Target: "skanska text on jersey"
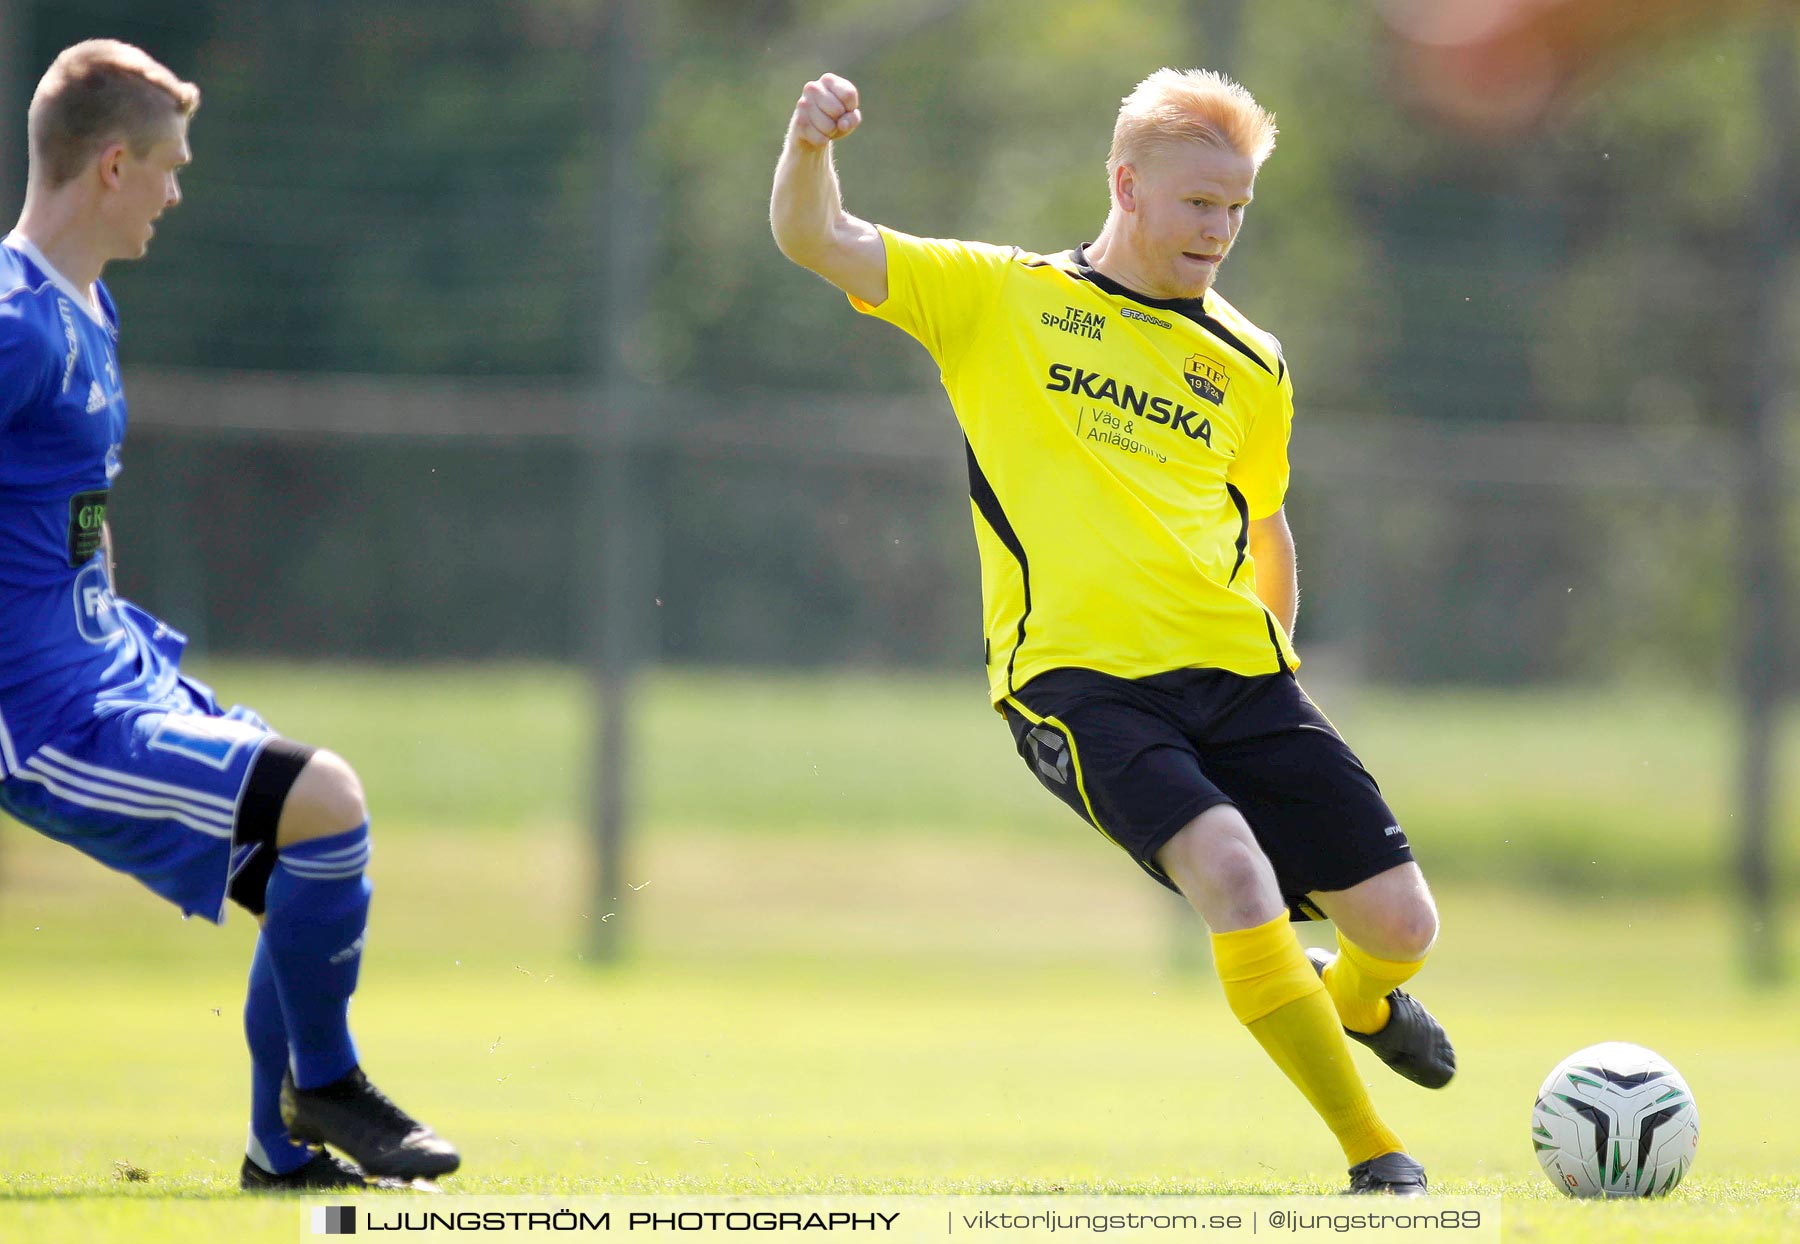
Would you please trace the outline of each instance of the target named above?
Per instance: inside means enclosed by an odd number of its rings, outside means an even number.
[[[1180,430],[1189,438],[1212,446],[1212,430],[1210,422],[1202,413],[1165,396],[1153,394],[1099,373],[1061,363],[1052,363],[1048,370],[1049,379],[1045,386],[1048,391],[1071,393],[1109,404],[1120,412],[1141,418],[1150,423]]]

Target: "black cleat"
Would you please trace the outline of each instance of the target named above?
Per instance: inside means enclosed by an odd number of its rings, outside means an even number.
[[[320,1150],[305,1164],[289,1173],[277,1174],[266,1170],[249,1157],[245,1156],[240,1173],[240,1189],[247,1191],[286,1192],[317,1192],[339,1190],[365,1190],[372,1186],[357,1166]],[[373,1186],[398,1186],[392,1181],[383,1181]]]
[[[1348,1194],[1387,1194],[1409,1197],[1426,1195],[1427,1181],[1425,1171],[1420,1163],[1405,1153],[1393,1152],[1357,1164],[1349,1169],[1350,1183]]]
[[[281,1118],[295,1141],[330,1145],[351,1156],[367,1175],[392,1177],[403,1180],[430,1179],[456,1171],[461,1161],[455,1147],[428,1127],[414,1119],[376,1088],[358,1067],[341,1079],[318,1089],[298,1090],[290,1073],[284,1078],[280,1100]]]
[[[1386,996],[1390,1006],[1390,1019],[1377,1033],[1369,1034],[1345,1028],[1345,1034],[1374,1051],[1383,1062],[1403,1077],[1426,1088],[1438,1089],[1448,1084],[1456,1072],[1455,1051],[1444,1029],[1418,1001],[1397,988]],[[1321,948],[1312,948],[1305,953],[1320,978],[1336,956]]]

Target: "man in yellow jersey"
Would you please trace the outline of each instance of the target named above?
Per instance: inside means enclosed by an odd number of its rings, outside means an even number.
[[[1052,256],[981,243],[918,239],[845,213],[829,149],[862,123],[855,85],[831,73],[807,84],[792,116],[774,185],[771,224],[782,253],[844,290],[857,310],[890,321],[920,341],[936,360],[966,441],[974,523],[982,567],[987,665],[992,699],[1009,723],[1020,755],[1043,785],[1194,906],[1211,930],[1216,965],[1232,1010],[1323,1118],[1346,1152],[1353,1192],[1423,1193],[1426,1173],[1377,1114],[1348,1054],[1348,1033],[1413,1082],[1441,1088],[1456,1070],[1444,1029],[1399,986],[1418,971],[1438,932],[1435,906],[1405,836],[1367,771],[1299,687],[1290,638],[1298,605],[1293,541],[1283,514],[1293,387],[1278,343],[1211,290],[1250,204],[1256,172],[1275,146],[1275,122],[1241,86],[1213,72],[1159,70],[1122,102],[1108,160],[1111,209],[1097,240]],[[1337,923],[1339,953],[1304,952],[1288,921],[1324,917]]]

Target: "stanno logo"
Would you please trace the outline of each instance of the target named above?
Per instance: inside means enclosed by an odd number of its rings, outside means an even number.
[[[1217,361],[1202,355],[1193,355],[1186,359],[1184,367],[1185,378],[1196,395],[1218,406],[1223,405],[1229,383],[1229,375]]]
[[[1069,334],[1101,341],[1106,320],[1104,315],[1073,306],[1065,306],[1061,314],[1054,312],[1042,312],[1041,321],[1044,326],[1055,327]]]
[[[1153,325],[1165,329],[1173,328],[1170,322],[1128,306],[1120,307],[1120,313],[1123,318],[1129,319]]]
[[[72,309],[66,300],[58,298],[58,307],[64,329],[67,351],[62,387],[62,392],[67,393],[70,388],[79,352],[79,339],[74,322]]]

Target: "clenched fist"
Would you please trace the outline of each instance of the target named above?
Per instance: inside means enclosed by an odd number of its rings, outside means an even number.
[[[791,142],[805,148],[819,150],[853,132],[861,122],[858,91],[852,82],[833,73],[825,73],[819,78],[806,84],[790,121],[789,138]]]

